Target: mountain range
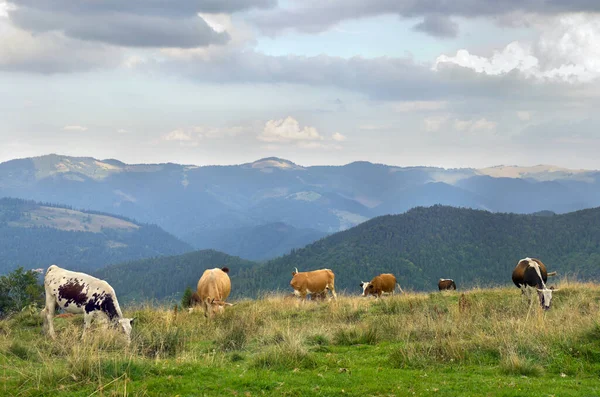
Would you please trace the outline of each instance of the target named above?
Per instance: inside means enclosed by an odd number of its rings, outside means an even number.
[[[227,253],[253,259],[263,259],[284,254],[328,234],[344,230],[378,216],[403,213],[414,207],[440,204],[499,212],[528,213],[547,211],[562,213],[600,206],[600,171],[573,170],[543,165],[532,167],[504,166],[481,169],[448,169],[432,167],[400,167],[364,162],[356,162],[343,166],[319,166],[303,167],[285,159],[267,158],[245,164],[226,166],[198,166],[167,163],[130,165],[114,159],[104,160],[56,155],[47,156],[14,160],[0,164],[0,196],[64,204],[72,207],[117,214],[144,223],[156,224],[196,248],[217,248]]]

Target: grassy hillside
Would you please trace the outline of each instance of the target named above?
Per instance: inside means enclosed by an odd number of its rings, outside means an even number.
[[[130,347],[116,334],[96,330],[82,342],[79,338],[83,322],[81,317],[55,319],[58,341],[51,341],[40,334],[41,321],[36,311],[22,313],[7,321],[0,322],[0,382],[3,396],[81,396],[96,395],[163,396],[167,395],[240,396],[262,395],[271,396],[386,396],[390,395],[481,396],[584,396],[599,395],[600,347],[600,289],[597,285],[561,283],[550,312],[542,312],[534,301],[531,306],[516,288],[507,288],[426,294],[414,293],[379,299],[342,297],[337,301],[300,304],[275,296],[255,301],[241,301],[227,310],[224,316],[209,321],[200,313],[175,312],[170,308],[124,307],[126,316],[137,316]]]
[[[111,263],[156,256],[178,254],[191,250],[190,246],[156,226],[139,224],[125,218],[92,212],[78,211],[67,208],[41,204],[15,199],[0,199],[0,274],[8,272],[19,266],[29,269],[48,266],[53,263],[73,269],[86,270],[93,270]]]

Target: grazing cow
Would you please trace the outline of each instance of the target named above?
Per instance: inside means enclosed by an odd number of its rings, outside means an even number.
[[[451,279],[446,279],[440,278],[438,283],[438,287],[440,291],[445,290],[457,290],[455,282]]]
[[[197,285],[197,293],[206,317],[211,317],[215,314],[224,312],[224,306],[232,306],[232,304],[224,302],[229,296],[231,289],[231,283],[228,274],[229,270],[226,266],[221,269],[217,268],[205,270]]]
[[[46,302],[42,315],[44,322],[44,329],[54,340],[56,336],[53,325],[53,318],[55,313],[56,305],[68,313],[76,314],[84,313],[84,328],[82,338],[90,326],[93,318],[98,317],[108,320],[112,325],[120,328],[125,334],[129,342],[134,319],[123,317],[115,292],[107,282],[86,274],[70,271],[52,264],[45,274],[44,283]]]
[[[372,279],[370,282],[361,282],[360,286],[363,288],[363,296],[367,296],[370,294],[379,297],[384,293],[389,293],[394,294],[396,287],[402,292],[402,290],[399,284],[397,284],[395,276],[392,274],[380,274]]]
[[[545,265],[540,260],[533,258],[524,258],[519,261],[512,274],[512,279],[515,285],[522,290],[523,294],[528,286],[536,288],[541,305],[544,310],[548,310],[551,305],[553,289],[549,289],[546,285],[547,277],[556,275],[556,272],[548,273]]]
[[[333,297],[337,300],[337,295],[335,291],[334,283],[335,275],[330,269],[323,269],[306,272],[298,272],[297,267],[293,273],[292,271],[292,280],[290,281],[290,285],[294,290],[294,294],[301,297],[305,301],[307,295],[316,296],[323,294],[327,297],[327,291],[331,292]]]

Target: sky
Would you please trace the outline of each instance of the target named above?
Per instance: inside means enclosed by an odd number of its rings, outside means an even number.
[[[0,0],[0,161],[52,153],[117,159],[129,163],[240,164],[275,155],[302,165],[345,164],[358,160],[402,166],[476,167],[549,164],[570,168],[600,169],[600,12],[600,2],[548,0],[499,1],[495,0],[427,0],[127,0]]]

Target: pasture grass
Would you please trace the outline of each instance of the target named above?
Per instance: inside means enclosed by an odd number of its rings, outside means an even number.
[[[118,332],[98,327],[81,340],[82,317],[54,319],[58,338],[55,342],[42,335],[39,310],[28,310],[0,322],[0,396],[242,396],[255,395],[300,396],[387,396],[391,395],[480,396],[600,396],[600,287],[593,284],[561,282],[550,311],[542,312],[536,301],[532,303],[515,288],[478,289],[440,293],[411,293],[378,299],[342,296],[337,301],[300,303],[275,296],[237,302],[222,315],[211,320],[199,312],[176,312],[169,308],[145,306],[126,308],[125,316],[137,317],[130,346]]]

